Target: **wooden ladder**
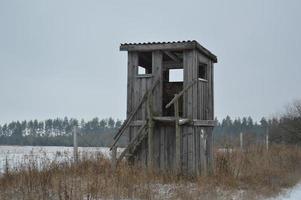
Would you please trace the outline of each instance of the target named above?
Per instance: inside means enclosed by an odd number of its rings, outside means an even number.
[[[113,138],[114,139],[113,143],[110,148],[111,152],[112,151],[112,157],[116,157],[117,143],[122,135],[123,135],[125,131],[130,125],[134,119],[138,111],[146,100],[150,100],[153,91],[160,81],[159,78],[152,86],[148,91],[146,91],[139,103],[137,107],[134,110],[128,117],[124,122]],[[147,129],[152,120],[152,116],[148,116],[148,118],[146,122],[142,124],[142,125],[139,129],[137,134],[134,138],[127,146],[123,152],[120,155],[116,161],[116,158],[112,158],[113,160],[114,165],[117,165],[125,156],[132,157],[138,147],[146,137],[149,137],[148,133],[151,131],[147,130]]]

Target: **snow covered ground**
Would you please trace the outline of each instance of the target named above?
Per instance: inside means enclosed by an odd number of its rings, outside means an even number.
[[[38,162],[38,163],[46,160],[49,161],[54,161],[52,160],[60,161],[68,159],[73,159],[73,147],[51,146],[0,146],[0,173],[3,172],[4,168],[8,162],[9,168],[16,167],[26,160],[34,160]],[[109,148],[105,147],[79,147],[78,149],[80,154],[85,153],[89,154],[90,153],[101,153],[105,156],[110,157],[110,152]],[[122,149],[118,149],[119,153]]]
[[[301,200],[301,183],[298,184],[294,187],[290,189],[285,190],[282,194],[277,197],[268,199],[269,200]]]
[[[47,160],[51,161],[55,160],[57,161],[61,161],[65,159],[72,159],[73,153],[73,147],[49,146],[0,146],[0,175],[4,170],[7,161],[10,168],[15,167],[21,164],[24,160],[28,160],[33,159],[38,162]],[[280,195],[278,197],[266,199],[267,200],[301,200],[301,183],[294,187],[286,190]],[[102,153],[105,157],[110,157],[110,153],[109,148],[103,147],[79,147],[79,153]],[[173,191],[173,186],[169,185],[160,185],[160,188],[155,188],[158,194],[156,195],[167,197],[169,193]],[[239,192],[230,198],[232,199],[239,199],[243,196],[241,192]],[[122,148],[118,149],[118,153],[122,152]]]

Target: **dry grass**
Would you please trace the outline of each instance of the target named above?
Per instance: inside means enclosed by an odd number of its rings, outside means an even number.
[[[115,194],[122,199],[231,199],[235,198],[240,199],[257,199],[261,196],[269,196],[277,194],[283,188],[290,187],[297,183],[301,175],[301,151],[299,147],[285,146],[272,146],[268,152],[260,146],[251,147],[244,151],[234,151],[216,152],[215,161],[215,174],[209,177],[197,177],[193,178],[184,176],[179,176],[169,173],[156,173],[126,165],[126,163],[122,163],[118,168],[115,176],[111,170],[110,162],[100,154],[90,156],[86,155],[81,158],[78,164],[74,164],[71,160],[59,163],[46,161],[39,166],[34,160],[17,169],[7,171],[0,179],[0,199],[6,200],[17,199],[29,200],[54,199],[62,200],[93,199],[113,199]]]

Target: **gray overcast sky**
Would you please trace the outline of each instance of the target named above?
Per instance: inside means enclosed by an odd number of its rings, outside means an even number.
[[[301,60],[301,0],[248,0],[168,1],[157,0],[147,1],[98,1],[26,0],[0,0],[0,124],[13,120],[43,119],[65,116],[88,119],[97,116],[101,118],[105,117],[124,118],[126,109],[126,52],[119,52],[119,44],[125,42],[188,40],[195,39],[218,56],[219,63],[215,65],[215,115],[219,118],[229,115],[234,117],[251,115],[257,120],[262,116],[270,116],[280,110],[286,104],[301,97]]]

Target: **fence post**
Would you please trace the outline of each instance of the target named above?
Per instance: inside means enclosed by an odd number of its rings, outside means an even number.
[[[269,130],[267,126],[266,131],[266,139],[265,137],[266,149],[268,152],[269,148]]]
[[[243,132],[240,132],[240,149],[243,150]]]
[[[77,135],[77,130],[78,132],[77,127],[78,126],[74,126],[73,129],[73,152],[74,160],[77,164],[78,160],[78,146]]]

